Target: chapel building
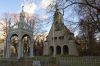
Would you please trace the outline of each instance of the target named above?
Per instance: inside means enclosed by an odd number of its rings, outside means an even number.
[[[58,55],[73,55],[77,56],[78,54],[75,42],[74,38],[74,34],[64,25],[64,21],[63,16],[59,9],[60,8],[56,8],[56,10],[54,14],[52,27],[51,28],[47,37],[47,39],[44,43],[44,55],[55,55],[53,56]]]

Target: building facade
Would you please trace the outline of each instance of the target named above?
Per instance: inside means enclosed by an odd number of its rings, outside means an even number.
[[[56,8],[56,10],[54,14],[54,18],[53,16],[54,20],[53,18],[53,23],[49,33],[47,37],[47,39],[44,43],[44,55],[55,55],[53,56],[58,55],[76,55],[77,57],[78,53],[76,47],[76,45],[74,39],[74,34],[64,25],[63,16],[58,8]]]

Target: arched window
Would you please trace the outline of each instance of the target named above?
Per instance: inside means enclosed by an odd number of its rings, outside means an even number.
[[[68,46],[66,45],[64,45],[63,48],[63,54],[68,54],[69,52]]]
[[[62,47],[58,46],[56,48],[56,54],[61,54],[61,48]]]
[[[49,51],[50,49],[50,55],[53,55],[54,50],[53,46],[50,46]]]

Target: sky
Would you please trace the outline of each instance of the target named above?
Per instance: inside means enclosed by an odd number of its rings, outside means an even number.
[[[0,15],[2,15],[3,13],[17,13],[21,11],[21,6],[24,5],[24,8],[26,12],[35,13],[40,15],[40,14],[43,14],[44,12],[42,12],[46,8],[47,5],[50,5],[48,4],[51,0],[0,0]],[[41,9],[41,10],[40,9]],[[41,11],[41,12],[40,12]],[[42,13],[41,12],[42,12]]]
[[[0,0],[0,16],[1,18],[3,14],[6,13],[20,13],[22,9],[23,4],[24,6],[24,11],[30,13],[30,14],[34,14],[38,15],[42,18],[48,18],[49,14],[46,13],[47,6],[51,3],[52,3],[52,0]],[[75,22],[78,21],[77,16],[72,16],[74,15],[70,13],[72,13],[72,9],[70,8],[69,7],[67,11],[66,9],[67,13],[66,12],[64,17],[68,19],[69,20],[74,20]],[[43,28],[47,31],[49,31],[52,24],[47,25],[49,26],[44,26]]]
[[[5,0],[0,0],[0,15],[2,15],[4,13],[12,13],[10,12],[16,13],[20,8],[21,0],[7,0],[9,1]]]

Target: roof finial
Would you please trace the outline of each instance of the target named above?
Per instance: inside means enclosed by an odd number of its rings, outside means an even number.
[[[20,14],[20,20],[23,21],[24,21],[25,16],[24,7],[23,5],[22,8],[22,12]]]
[[[22,7],[22,12],[24,12],[24,4]]]
[[[57,11],[59,11],[59,7],[57,2],[55,5],[56,12]]]

